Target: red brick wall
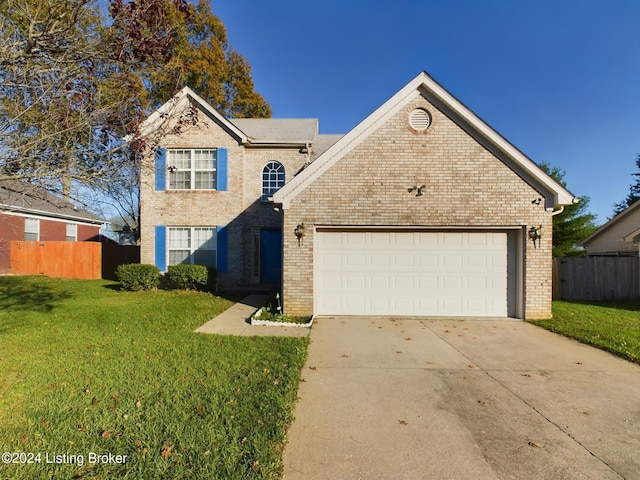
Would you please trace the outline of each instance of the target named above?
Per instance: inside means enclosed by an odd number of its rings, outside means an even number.
[[[100,230],[100,226],[78,225],[77,230],[77,241],[97,241],[99,238]]]
[[[66,241],[66,223],[62,222],[40,219],[39,232],[39,241]]]
[[[21,216],[0,214],[0,273],[6,273],[10,267],[10,241],[16,240],[22,242],[25,238],[25,218]],[[66,222],[62,221],[54,221],[41,218],[39,224],[39,241],[66,241]],[[99,236],[100,226],[81,225],[79,224],[77,228],[77,241],[81,242],[86,241],[98,240]]]

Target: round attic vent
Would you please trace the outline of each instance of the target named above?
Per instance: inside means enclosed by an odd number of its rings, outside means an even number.
[[[409,116],[409,124],[411,128],[418,132],[423,132],[430,126],[431,122],[431,117],[430,113],[426,110],[422,108],[417,108],[411,112]]]

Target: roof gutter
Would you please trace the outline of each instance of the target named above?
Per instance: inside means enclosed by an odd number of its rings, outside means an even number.
[[[554,216],[558,215],[564,212],[565,208],[565,205],[561,205],[559,209],[557,210],[552,210],[551,214]],[[579,203],[581,199],[576,197],[574,197],[572,203],[574,205]]]
[[[248,140],[243,144],[248,147],[255,147],[259,146],[262,147],[266,146],[275,147],[296,147],[303,148],[308,146],[311,142],[307,141],[293,140],[272,140],[264,139],[266,140],[246,139]]]

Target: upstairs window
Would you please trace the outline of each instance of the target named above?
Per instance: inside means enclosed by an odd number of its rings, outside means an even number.
[[[262,197],[267,198],[271,196],[281,188],[285,183],[285,171],[284,167],[281,163],[274,161],[267,163],[263,169],[262,180]]]
[[[167,151],[167,168],[169,172],[169,188],[179,190],[216,190],[217,162],[217,151],[213,149],[174,149]]]
[[[25,241],[39,241],[39,219],[35,218],[27,217],[25,220]]]

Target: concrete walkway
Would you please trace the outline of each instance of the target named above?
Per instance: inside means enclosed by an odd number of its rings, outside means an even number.
[[[227,335],[248,336],[274,336],[303,337],[309,335],[310,328],[298,327],[266,326],[254,326],[249,323],[249,318],[254,314],[256,310],[264,305],[268,295],[254,294],[247,297],[197,329],[198,333]]]
[[[640,479],[640,366],[521,321],[506,319],[402,319],[366,317],[319,317],[313,327],[308,359],[299,391],[300,397],[284,454],[284,480],[383,479]]]

